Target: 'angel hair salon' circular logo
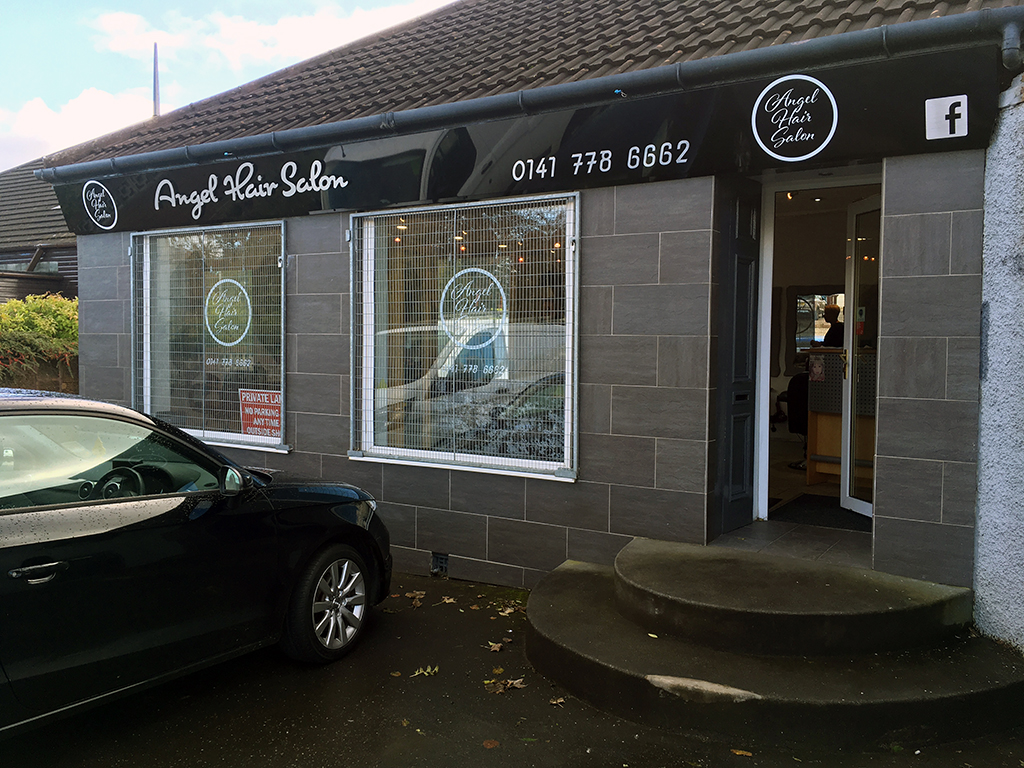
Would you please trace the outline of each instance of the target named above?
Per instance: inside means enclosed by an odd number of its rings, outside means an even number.
[[[210,290],[205,301],[205,319],[207,330],[217,343],[226,347],[235,346],[245,338],[250,328],[252,319],[252,306],[245,288],[234,279],[220,279]]]
[[[456,345],[466,349],[478,349],[493,343],[505,319],[506,297],[502,286],[494,275],[481,268],[466,268],[455,274],[447,283],[442,293],[440,305],[440,321],[445,332]],[[475,333],[469,333],[476,343],[469,342],[466,333],[478,330],[483,333],[483,337]]]
[[[786,162],[796,162],[806,160],[816,155],[826,147],[834,135],[838,121],[838,111],[834,96],[821,81],[807,75],[789,75],[775,80],[762,91],[754,106],[751,117],[752,130],[759,145],[771,157]]]
[[[84,184],[82,192],[83,205],[87,214],[94,224],[104,230],[112,230],[117,224],[117,210],[112,193],[101,183],[92,179]]]

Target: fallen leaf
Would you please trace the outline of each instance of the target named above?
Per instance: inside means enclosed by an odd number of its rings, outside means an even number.
[[[480,606],[475,604],[470,606],[470,610],[480,610]]]
[[[648,633],[648,636],[652,638],[657,639],[658,637],[658,635],[653,633]]]
[[[396,594],[391,594],[390,597],[395,598],[397,598],[401,596],[399,593],[394,593]]]
[[[527,687],[525,683],[523,677],[515,680],[509,680],[508,684],[510,688],[523,688]]]
[[[739,749],[732,749],[731,752],[736,755],[741,756],[754,756],[751,752]]]
[[[482,647],[492,652],[500,652],[502,648],[502,643],[489,642]]]
[[[527,687],[522,678],[511,680],[492,680],[484,681],[486,691],[493,693],[501,693],[514,688],[523,688]]]
[[[554,698],[550,699],[549,703],[552,705],[562,707],[564,706],[565,701],[564,697]]]
[[[413,607],[417,608],[421,606],[422,602],[418,599],[413,599],[412,603]]]
[[[515,608],[510,607],[498,611],[499,615],[504,616],[508,616],[515,612]]]
[[[406,719],[401,720],[403,727],[407,727],[410,723],[410,721]]]
[[[395,671],[390,673],[392,677],[399,677],[401,676],[401,672],[399,671]]]
[[[411,677],[421,676],[427,676],[436,675],[439,669],[438,665],[432,668],[428,664],[428,666],[424,668],[422,667],[418,668],[415,673],[412,674]]]
[[[441,602],[444,603],[449,604],[453,604],[457,602],[454,598],[447,596],[443,596]]]
[[[499,742],[495,740],[485,740],[482,745],[487,749],[492,749],[499,746]]]
[[[413,591],[405,593],[405,597],[415,599],[421,599],[425,597],[426,593],[425,591]]]
[[[496,677],[497,676],[501,675],[504,671],[505,670],[501,667],[497,667],[492,670],[492,675],[493,673]]]

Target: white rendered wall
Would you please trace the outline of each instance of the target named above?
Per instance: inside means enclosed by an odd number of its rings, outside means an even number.
[[[1003,105],[986,166],[982,297],[984,305],[981,357],[981,401],[979,433],[978,496],[975,565],[975,622],[983,633],[1007,641],[1024,652],[1024,110],[1020,77],[1003,97]]]

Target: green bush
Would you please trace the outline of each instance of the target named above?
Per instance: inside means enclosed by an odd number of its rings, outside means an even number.
[[[58,295],[48,294],[43,296],[33,295],[21,300],[12,300],[0,305],[0,383],[9,382],[15,378],[37,370],[42,363],[50,363],[70,369],[72,360],[78,353],[78,300],[65,298]]]

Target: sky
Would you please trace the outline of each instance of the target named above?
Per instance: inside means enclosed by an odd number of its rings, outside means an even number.
[[[0,71],[0,171],[151,118],[153,111],[153,47],[158,44],[161,113],[195,102],[378,31],[432,11],[453,0],[171,0],[30,0],[0,0],[3,20]]]

